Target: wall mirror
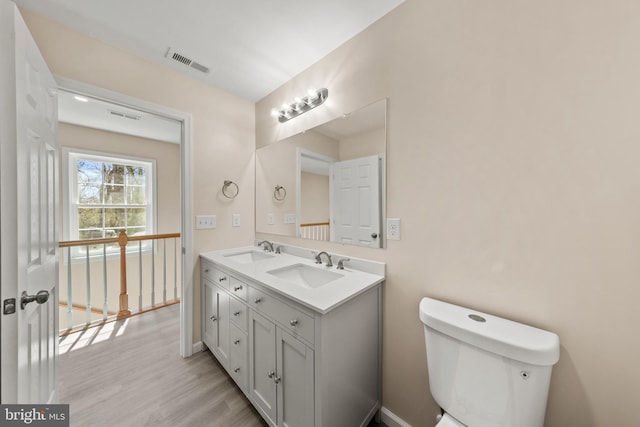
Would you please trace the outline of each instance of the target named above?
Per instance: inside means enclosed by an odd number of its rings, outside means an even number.
[[[383,99],[351,113],[267,146],[259,148],[256,152],[256,232],[315,240],[323,240],[369,247],[385,248],[384,221],[386,196],[385,187],[386,119],[387,101]]]

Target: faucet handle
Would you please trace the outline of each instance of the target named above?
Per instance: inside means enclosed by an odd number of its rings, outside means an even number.
[[[343,258],[338,261],[337,264],[336,268],[340,270],[344,270],[344,262],[346,262],[350,261],[350,258]]]

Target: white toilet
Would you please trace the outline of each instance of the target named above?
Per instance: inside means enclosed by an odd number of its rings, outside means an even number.
[[[556,334],[512,321],[429,298],[423,298],[420,303],[419,314],[424,325],[430,390],[435,400],[444,411],[444,415],[438,418],[437,427],[543,427],[552,366],[559,360],[559,339]]]

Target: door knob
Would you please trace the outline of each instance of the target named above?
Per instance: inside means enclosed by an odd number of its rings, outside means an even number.
[[[376,239],[378,236],[378,234],[376,233],[372,233],[371,235],[372,239]]]
[[[49,292],[45,290],[41,290],[35,295],[28,295],[26,291],[23,291],[21,298],[21,309],[24,310],[25,306],[30,303],[35,301],[39,304],[42,304],[48,301],[49,297]]]

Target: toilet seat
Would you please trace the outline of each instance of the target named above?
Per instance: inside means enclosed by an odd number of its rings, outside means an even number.
[[[436,425],[436,427],[466,427],[466,426],[448,414],[444,413],[439,420]]]

